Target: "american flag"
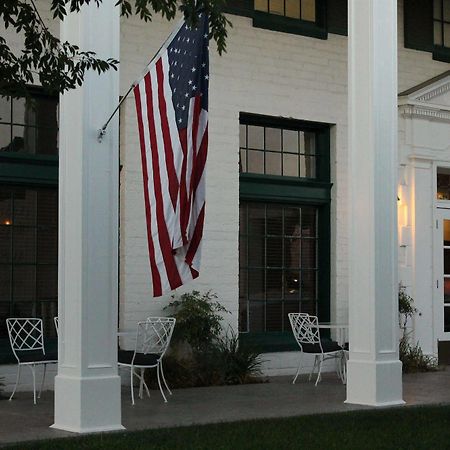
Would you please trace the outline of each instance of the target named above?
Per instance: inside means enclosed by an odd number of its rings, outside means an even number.
[[[141,149],[148,245],[154,297],[158,297],[198,277],[205,210],[205,168],[208,139],[208,95],[209,73],[208,38],[208,16],[200,14],[195,29],[184,23],[172,35],[153,61],[148,65],[146,74],[134,89]]]

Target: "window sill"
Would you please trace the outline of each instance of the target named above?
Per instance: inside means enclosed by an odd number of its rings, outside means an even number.
[[[327,31],[316,23],[299,20],[258,11],[254,11],[253,16],[253,27],[267,29],[282,32],[300,35],[327,40]]]

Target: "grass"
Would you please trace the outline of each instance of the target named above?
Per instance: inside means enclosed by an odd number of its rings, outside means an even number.
[[[25,450],[106,449],[110,450],[119,449],[133,450],[150,449],[216,450],[225,449],[239,450],[292,449],[397,449],[450,449],[450,406],[435,406],[433,407],[412,407],[307,416],[283,419],[271,419],[143,431],[116,433],[24,443],[10,448]]]

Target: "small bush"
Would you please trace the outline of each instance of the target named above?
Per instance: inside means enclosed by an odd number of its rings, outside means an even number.
[[[239,336],[230,328],[228,333],[223,337],[222,314],[228,312],[217,300],[217,295],[210,291],[204,294],[196,291],[182,295],[179,300],[172,301],[165,309],[169,309],[177,320],[173,335],[170,353],[165,356],[163,362],[165,375],[171,386],[176,387],[190,387],[261,382],[260,373],[261,360],[259,352],[239,342]],[[148,371],[147,380],[149,385],[156,388],[156,377]]]
[[[186,293],[180,296],[180,299],[172,301],[164,310],[169,310],[176,319],[176,325],[172,339],[175,345],[183,342],[187,342],[195,353],[206,348],[213,342],[219,338],[222,331],[221,321],[223,320],[221,313],[230,313],[216,300],[218,296],[210,291],[202,294],[196,290],[191,293]]]
[[[409,343],[409,337],[406,335],[401,338],[399,346],[399,357],[403,364],[402,368],[404,373],[436,371],[438,368],[437,360],[434,356],[424,355],[422,350],[418,342],[413,346]]]

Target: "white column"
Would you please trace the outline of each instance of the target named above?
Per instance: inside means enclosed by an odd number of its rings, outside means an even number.
[[[352,403],[379,406],[402,404],[402,366],[398,358],[397,247],[397,6],[397,0],[349,0],[349,143],[350,223],[349,248],[350,259],[349,294],[350,356],[348,364],[347,403]]]
[[[80,433],[122,429],[121,418],[120,380],[117,367],[118,254],[118,114],[110,124],[102,143],[97,140],[98,131],[118,103],[119,95],[119,73],[110,69],[106,74],[88,73],[82,87],[60,96],[59,221],[59,356],[58,374],[55,380],[55,423],[51,427]],[[76,44],[83,50],[94,50],[100,58],[119,58],[119,8],[113,6],[116,0],[104,0],[98,8],[93,2],[88,6],[83,6],[81,12],[69,14],[61,24],[61,40]]]

